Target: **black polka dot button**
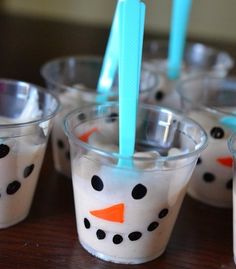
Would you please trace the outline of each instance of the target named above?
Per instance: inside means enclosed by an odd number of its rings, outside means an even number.
[[[166,217],[169,211],[167,208],[165,208],[160,211],[158,216],[160,217],[158,218],[162,218]]]
[[[35,166],[33,165],[35,164],[32,164],[28,166],[24,169],[23,175],[25,179],[27,177],[29,176],[30,176],[30,175],[33,171]]]
[[[211,129],[210,134],[213,138],[218,139],[220,139],[224,137],[224,130],[220,127],[215,127]]]
[[[106,236],[106,234],[103,230],[99,229],[98,229],[96,233],[98,239],[101,240],[105,238]]]
[[[117,234],[113,236],[113,242],[114,244],[118,244],[122,243],[123,239],[123,237],[121,235]]]
[[[89,220],[86,218],[84,218],[84,225],[86,229],[89,229],[91,226]]]
[[[140,184],[138,184],[133,188],[132,193],[132,197],[136,200],[142,199],[146,194],[147,193],[147,189],[144,185]]]
[[[103,183],[102,179],[98,176],[96,175],[94,175],[91,180],[91,184],[93,188],[97,191],[102,191],[104,186]]]
[[[8,184],[6,191],[8,195],[12,195],[16,193],[20,188],[21,187],[21,183],[18,181],[16,180]]]
[[[4,144],[0,144],[0,158],[3,158],[7,156],[10,151],[10,150],[9,146]]]
[[[128,235],[129,240],[131,241],[135,241],[141,238],[142,234],[141,232],[136,231],[131,233]]]
[[[203,180],[208,183],[213,182],[215,180],[215,176],[211,173],[209,172],[207,172],[203,174]]]

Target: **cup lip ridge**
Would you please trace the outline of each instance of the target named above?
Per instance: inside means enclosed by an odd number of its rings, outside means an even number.
[[[18,123],[2,124],[0,124],[0,129],[3,129],[23,127],[39,123],[44,122],[51,119],[55,117],[60,108],[60,103],[58,97],[51,91],[43,87],[33,83],[22,80],[13,79],[9,78],[0,78],[0,82],[2,82],[6,84],[10,84],[15,85],[20,83],[22,85],[29,86],[27,87],[32,87],[36,88],[39,92],[48,94],[52,96],[56,102],[56,107],[52,112],[45,116],[36,118],[37,119],[27,121],[23,121]]]
[[[202,142],[198,143],[198,147],[191,151],[186,153],[182,153],[177,155],[168,156],[148,157],[132,156],[131,159],[134,161],[155,161],[159,162],[170,161],[175,161],[181,159],[189,158],[201,153],[207,146],[208,142],[208,136],[206,132],[201,125],[194,120],[190,118],[185,116],[179,112],[168,108],[149,104],[142,103],[138,106],[147,109],[152,109],[177,114],[181,119],[193,124],[198,127],[201,132],[203,136]],[[111,152],[92,146],[87,143],[80,140],[74,135],[72,131],[69,130],[68,122],[69,118],[77,114],[82,112],[81,108],[77,108],[68,113],[64,119],[64,131],[68,138],[70,140],[77,145],[87,150],[91,150],[97,153],[102,156],[107,157],[126,160],[130,158],[125,157],[120,155],[120,154],[115,152]],[[91,105],[83,106],[82,110],[83,109],[92,109],[99,106],[114,106],[114,105],[118,106],[118,102],[106,102],[106,104],[98,105]]]
[[[221,114],[225,116],[232,116],[236,117],[236,114],[226,111],[220,109],[214,106],[209,106],[199,103],[198,104],[189,98],[186,97],[181,89],[183,85],[189,82],[194,81],[202,80],[206,79],[222,81],[234,81],[235,85],[235,95],[236,93],[236,76],[219,77],[215,75],[211,75],[204,72],[199,74],[198,74],[179,80],[176,84],[176,90],[180,97],[182,99],[190,104],[194,104],[194,108],[201,109],[212,113]]]
[[[235,63],[235,61],[231,54],[229,52],[218,47],[213,46],[203,42],[195,41],[188,41],[186,44],[186,49],[195,46],[199,46],[204,49],[206,50],[210,50],[213,53],[217,55],[222,55],[226,58],[227,62],[223,65],[221,63],[220,68],[226,70],[227,72],[231,69],[232,69]],[[159,46],[161,50],[162,49],[168,49],[168,45],[169,43],[168,39],[164,38],[160,39],[152,38],[148,38],[144,43],[144,50],[145,48],[145,47],[149,47],[150,45],[155,44]]]
[[[48,83],[49,83],[62,90],[67,91],[77,92],[78,90],[81,92],[86,92],[92,95],[98,95],[102,96],[105,94],[101,93],[98,93],[95,89],[88,87],[78,89],[67,85],[58,83],[57,80],[53,79],[47,74],[47,70],[51,65],[59,63],[66,62],[70,60],[83,61],[96,61],[102,64],[102,59],[103,61],[102,55],[91,54],[79,55],[74,54],[60,57],[53,58],[42,65],[40,69],[40,73],[44,80]],[[145,93],[150,91],[158,86],[160,77],[161,75],[157,76],[156,72],[152,71],[148,66],[144,65],[142,65],[142,70],[145,70],[151,73],[155,81],[153,84],[146,89],[142,91],[140,89],[140,94],[141,92]],[[111,93],[107,95],[110,96],[116,95],[116,93],[112,91],[111,91]]]
[[[59,88],[66,91],[70,90],[73,91],[77,91],[79,90],[65,84],[58,83],[57,80],[53,79],[47,74],[47,70],[51,65],[59,63],[66,62],[71,60],[82,61],[86,60],[95,61],[102,61],[102,57],[98,55],[92,54],[84,55],[80,55],[73,54],[71,55],[67,55],[59,57],[56,57],[49,60],[42,65],[40,69],[40,73],[44,80],[48,83],[50,83]]]

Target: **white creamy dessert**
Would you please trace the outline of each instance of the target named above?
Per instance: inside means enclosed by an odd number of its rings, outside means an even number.
[[[163,106],[173,109],[180,110],[181,108],[181,102],[179,94],[176,91],[176,86],[177,80],[171,80],[167,78],[167,60],[165,59],[151,59],[153,60],[145,61],[143,64],[145,67],[158,74],[158,83],[156,88],[149,97],[148,100],[149,103],[152,104]],[[181,79],[187,78],[188,74],[184,66],[182,66]]]
[[[89,152],[85,155],[76,155],[72,161],[72,174],[77,226],[78,233],[80,242],[85,249],[92,254],[100,258],[117,263],[127,263],[136,264],[145,262],[156,258],[164,252],[173,228],[188,185],[189,180],[196,160],[196,156],[183,159],[176,161],[158,161],[159,154],[155,151],[150,151],[146,152],[136,152],[135,157],[154,158],[149,161],[143,162],[135,161],[133,169],[125,169],[118,167],[114,160],[100,156],[95,152]],[[110,152],[118,152],[118,148],[112,139],[111,135],[109,140],[102,138],[105,124],[92,133],[87,141],[91,146]],[[169,155],[177,155],[182,154],[182,149],[171,149]],[[85,133],[89,130],[93,129],[95,125],[91,124],[86,128]]]
[[[78,107],[80,107],[95,103],[96,103],[96,100],[91,100],[97,96],[94,94],[89,94],[85,92],[81,92],[80,90],[76,91],[74,89],[71,91],[66,91],[58,95],[62,106],[61,110],[54,120],[54,124],[52,130],[52,136],[53,156],[54,164],[57,171],[70,178],[71,176],[70,152],[68,140],[64,132],[64,118],[69,112]],[[85,86],[81,84],[72,86],[75,88],[85,89]],[[83,116],[81,113],[81,120]]]
[[[230,130],[220,124],[218,116],[213,113],[201,111],[191,111],[189,116],[198,122],[206,131],[209,137],[208,147],[202,152],[192,176],[188,190],[188,193],[193,197],[207,204],[220,207],[232,207],[232,158],[227,145],[227,141],[231,133]]]

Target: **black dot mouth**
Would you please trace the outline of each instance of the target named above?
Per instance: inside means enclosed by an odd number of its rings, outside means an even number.
[[[112,242],[116,245],[117,245],[121,244],[124,240],[128,240],[132,242],[137,241],[143,237],[143,232],[136,230],[137,231],[133,231],[127,234],[121,233],[116,233],[112,234]],[[100,241],[105,239],[106,238],[108,233],[111,234],[111,232],[108,232],[99,228],[98,230],[96,227],[95,231],[96,229],[95,235],[98,241],[99,240]],[[159,222],[155,221],[154,221],[148,225],[145,232],[154,232],[159,226]],[[84,226],[87,230],[91,228],[92,228],[92,226],[90,222],[86,217],[84,220]]]
[[[93,227],[95,228],[95,234],[94,236],[100,241],[106,239],[108,234],[112,237],[112,243],[116,245],[120,244],[126,240],[133,242],[135,242],[139,240],[143,237],[145,232],[151,233],[157,230],[160,225],[160,221],[162,221],[162,219],[166,218],[169,213],[169,209],[168,208],[164,208],[157,214],[157,218],[153,221],[147,225],[147,226],[143,231],[137,230],[133,231],[129,233],[116,233],[108,232],[100,228]],[[83,225],[86,230],[93,228],[89,219],[85,217],[83,221]]]

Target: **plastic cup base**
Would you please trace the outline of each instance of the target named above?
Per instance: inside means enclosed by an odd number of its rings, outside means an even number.
[[[8,228],[17,224],[21,222],[27,217],[29,212],[26,212],[28,213],[16,219],[13,219],[12,221],[4,223],[5,222],[1,223],[0,224],[0,229],[3,229]]]
[[[165,249],[160,252],[156,255],[147,257],[137,258],[130,258],[132,259],[127,258],[117,257],[106,255],[102,253],[95,250],[86,244],[80,241],[80,243],[85,250],[92,255],[102,260],[115,263],[122,264],[140,264],[148,262],[153,260],[157,258],[162,255]]]

